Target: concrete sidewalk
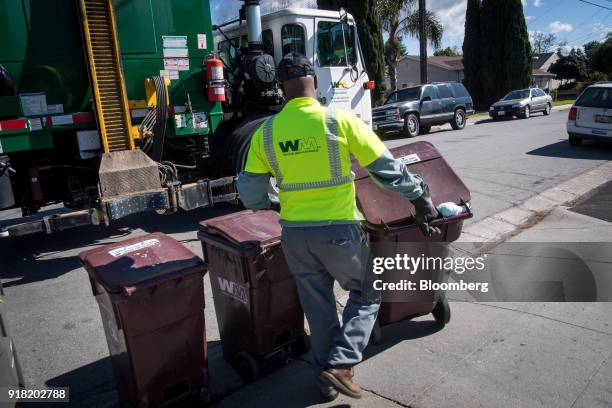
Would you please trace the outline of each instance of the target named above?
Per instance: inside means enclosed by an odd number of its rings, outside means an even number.
[[[309,406],[334,407],[486,407],[612,407],[612,303],[484,303],[452,302],[452,321],[443,329],[427,316],[383,328],[383,340],[380,344],[367,346],[365,361],[356,369],[356,380],[366,391],[361,401],[342,397],[331,403],[321,403],[312,380],[314,373],[308,354],[303,361],[296,361],[253,384],[247,386],[221,400],[216,407],[305,407]],[[612,223],[572,212],[566,207],[557,207],[536,224],[511,238],[514,242],[563,242],[612,241]]]

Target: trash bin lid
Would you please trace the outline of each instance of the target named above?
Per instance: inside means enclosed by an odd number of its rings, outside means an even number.
[[[114,293],[130,291],[136,288],[144,288],[194,272],[194,268],[199,267],[204,271],[204,262],[191,251],[172,238],[162,233],[154,233],[85,251],[79,254],[80,261],[86,268],[92,277],[96,280],[109,292]]]
[[[419,175],[429,186],[430,193],[435,206],[445,202],[453,202],[460,205],[462,199],[465,203],[470,201],[470,193],[467,187],[434,146],[430,143],[421,141],[389,149],[394,157],[402,160],[407,166],[411,173]],[[372,225],[388,225],[414,222],[415,211],[413,205],[403,196],[380,187],[371,180],[366,169],[359,166],[356,161],[353,161],[353,170],[356,176],[356,194],[358,203],[367,222]]]
[[[279,241],[281,233],[281,226],[279,222],[280,217],[278,213],[271,210],[267,210],[254,212],[249,210],[238,212],[210,219],[200,222],[200,226],[203,231],[220,236],[236,244],[251,243],[262,245],[273,243]]]

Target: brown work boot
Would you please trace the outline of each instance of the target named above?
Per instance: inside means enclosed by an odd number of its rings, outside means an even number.
[[[356,384],[352,381],[353,375],[353,368],[350,366],[328,366],[320,375],[320,379],[324,381],[335,388],[339,391],[353,398],[361,398],[362,392],[360,386]]]

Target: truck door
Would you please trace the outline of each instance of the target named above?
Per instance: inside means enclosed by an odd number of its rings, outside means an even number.
[[[370,91],[364,89],[363,84],[369,80],[365,71],[359,50],[355,25],[344,22],[334,21],[329,19],[317,18],[315,22],[315,70],[318,80],[317,97],[322,104],[326,106],[348,110],[364,120],[367,124],[371,126],[371,104]]]
[[[440,123],[444,121],[441,117],[443,115],[442,110],[442,103],[439,98],[436,86],[432,85],[429,85],[424,87],[421,98],[420,107],[420,120],[422,124],[429,125]]]

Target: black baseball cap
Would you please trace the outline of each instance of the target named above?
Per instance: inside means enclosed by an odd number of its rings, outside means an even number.
[[[297,78],[310,76],[314,76],[315,74],[312,64],[307,57],[302,54],[292,52],[285,55],[281,60],[278,67],[278,77],[281,82]]]

